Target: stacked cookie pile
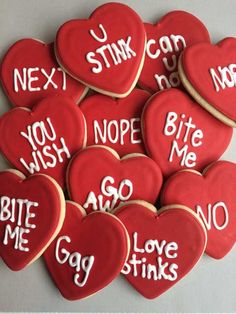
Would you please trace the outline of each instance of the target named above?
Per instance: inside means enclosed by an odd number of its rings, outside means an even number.
[[[70,300],[81,299],[93,294],[105,287],[121,273],[139,293],[148,298],[155,298],[174,285],[191,270],[205,252],[213,258],[222,259],[233,247],[236,236],[236,211],[232,197],[236,187],[236,165],[227,161],[218,161],[230,143],[236,119],[234,107],[236,76],[234,53],[236,46],[236,38],[226,38],[216,45],[211,44],[207,29],[197,18],[187,12],[179,11],[170,12],[155,25],[144,23],[134,11],[126,5],[117,3],[108,3],[97,8],[87,20],[70,20],[59,28],[54,43],[46,44],[36,39],[21,39],[10,47],[1,63],[1,80],[2,86],[14,108],[3,115],[0,120],[0,150],[14,168],[0,172],[0,250],[2,259],[11,270],[21,270],[43,255],[48,271],[63,296]]]

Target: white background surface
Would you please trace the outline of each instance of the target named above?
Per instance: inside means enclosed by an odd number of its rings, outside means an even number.
[[[70,302],[62,298],[47,272],[41,259],[22,271],[16,273],[11,271],[0,261],[0,311],[18,311],[89,312],[153,312],[157,313],[164,312],[236,312],[236,247],[222,260],[217,261],[205,256],[201,260],[191,273],[170,290],[155,300],[146,300],[140,295],[122,278],[117,278],[114,282],[97,294],[85,300]],[[0,58],[4,54],[8,47],[17,40],[27,37],[32,37],[48,42],[52,42],[59,26],[68,19],[77,18],[87,18],[94,9],[106,1],[83,0],[0,0]],[[176,9],[186,10],[200,18],[207,27],[210,33],[213,42],[218,42],[222,37],[236,36],[235,16],[236,12],[236,1],[224,0],[190,0],[145,0],[131,1],[120,1],[129,5],[138,12],[145,22],[154,22],[167,12]],[[236,162],[236,136],[234,136],[231,145],[222,158]],[[11,108],[9,102],[0,90],[0,114]],[[0,170],[5,169],[8,164],[0,157]]]

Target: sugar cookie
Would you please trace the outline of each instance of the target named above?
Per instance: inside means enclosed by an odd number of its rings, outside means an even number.
[[[101,93],[115,97],[126,97],[132,90],[136,84],[143,65],[145,54],[145,46],[146,36],[144,26],[141,19],[136,12],[124,4],[118,3],[107,3],[97,8],[90,16],[89,20],[81,19],[75,19],[67,22],[60,27],[57,33],[55,44],[55,51],[59,64],[71,75],[87,86]]]
[[[18,41],[9,48],[3,59],[1,64],[0,75],[1,82],[4,89],[11,102],[15,106],[21,106],[31,108],[39,101],[48,96],[60,95],[71,98],[74,102],[78,103],[85,95],[88,89],[82,84],[75,80],[64,72],[62,68],[58,64],[54,55],[54,43],[48,44],[35,39],[23,39]]]
[[[45,98],[31,109],[21,107],[12,109],[3,115],[0,120],[0,138],[1,136],[0,147],[1,151],[4,155],[15,167],[26,175],[37,173],[43,173],[51,176],[63,187],[65,187],[65,183],[66,169],[70,159],[74,153],[84,146],[86,140],[84,116],[78,106],[71,99],[58,96]]]
[[[205,109],[218,119],[229,126],[236,127],[236,109],[235,105],[236,97],[236,77],[235,73],[236,69],[236,65],[235,61],[236,57],[236,38],[225,38],[215,45],[208,43],[203,43],[194,45],[185,49],[179,60],[179,73],[182,83],[195,100]]]
[[[103,288],[119,275],[129,253],[129,237],[122,223],[114,216],[110,214],[101,212],[95,212],[87,215],[82,207],[73,202],[66,201],[66,217],[62,228],[55,240],[51,244],[44,254],[44,258],[48,269],[55,283],[63,296],[70,300],[82,299],[97,292]]]
[[[177,89],[171,88],[171,89],[160,92],[151,97],[145,106],[142,116],[142,129],[145,147],[148,155],[156,161],[160,167],[165,177],[167,177],[176,171],[186,168],[199,170],[203,170],[208,164],[219,159],[229,145],[232,135],[232,129],[213,117],[186,94],[182,91]]]
[[[36,174],[29,177],[25,178],[23,174],[16,170],[10,169],[0,172],[0,250],[0,254],[3,260],[10,269],[17,271],[22,269],[40,257],[59,232],[64,220],[65,214],[65,202],[63,193],[57,182],[48,176],[40,174]]]
[[[193,210],[202,220],[207,230],[208,238],[206,249],[206,253],[212,257],[219,259],[224,257],[233,247],[236,239],[236,207],[234,198],[236,187],[236,164],[226,161],[218,161],[207,167],[203,174],[192,170],[184,170],[176,173],[167,180],[162,191],[162,204],[165,205],[176,203],[187,206]]]
[[[120,159],[119,155],[113,150],[104,146],[90,146],[74,155],[67,169],[67,186],[69,193],[71,199],[82,205],[84,209],[88,212],[100,210],[101,211],[110,211],[116,207],[121,202],[134,199],[146,200],[151,203],[155,203],[162,185],[162,174],[158,165],[150,158],[141,154],[130,154],[125,156]]]
[[[124,224],[129,234],[131,245],[130,254],[122,272],[131,285],[140,293],[145,297],[151,299],[157,297],[175,284],[189,272],[199,260],[204,252],[207,238],[204,226],[200,219],[189,208],[179,205],[171,205],[164,207],[157,211],[155,207],[146,202],[138,201],[130,201],[117,208],[114,213]]]
[[[201,42],[210,42],[209,34],[203,23],[193,15],[184,11],[172,11],[162,17],[156,24],[144,23],[147,36],[146,52],[144,64],[138,83],[141,87],[149,91],[154,92],[173,87],[179,87],[181,84],[178,73],[178,59],[181,52],[187,47],[193,44]]]

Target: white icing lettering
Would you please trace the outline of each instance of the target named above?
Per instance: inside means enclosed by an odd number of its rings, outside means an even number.
[[[70,153],[63,137],[58,138],[59,144],[56,144],[57,136],[54,128],[50,118],[46,118],[46,122],[42,121],[39,121],[27,126],[27,132],[20,131],[20,133],[28,142],[33,150],[31,154],[32,156],[32,161],[27,161],[21,157],[20,160],[21,164],[25,167],[30,174],[33,174],[40,171],[42,166],[43,169],[52,168],[56,166],[58,162],[60,163],[64,162],[63,153],[68,160],[71,156]],[[51,146],[46,144],[47,142],[51,142]]]
[[[78,252],[74,252],[70,253],[63,245],[62,247],[62,241],[67,243],[71,243],[71,240],[69,236],[60,236],[57,240],[56,246],[55,249],[55,257],[58,263],[62,265],[66,263],[67,262],[69,266],[73,269],[75,269],[74,280],[74,284],[79,287],[84,287],[87,282],[91,270],[95,260],[93,255],[81,257],[83,256]]]
[[[10,222],[5,225],[3,240],[3,244],[8,246],[10,239],[14,241],[14,249],[27,252],[29,251],[28,243],[28,239],[23,236],[30,233],[31,229],[35,229],[36,225],[31,222],[36,216],[32,210],[40,205],[36,202],[33,202],[26,199],[20,199],[10,198],[6,196],[2,196],[0,199],[0,221],[5,222]],[[11,223],[15,223],[16,225],[14,228]]]
[[[62,88],[61,86],[62,90],[66,90],[67,86],[66,88],[67,85],[65,84],[67,83],[66,78],[66,74],[61,68],[57,68],[58,71],[62,73]]]
[[[142,143],[140,142],[142,142],[141,135],[141,131],[140,118],[132,118],[131,121],[131,138],[130,140],[132,144]],[[136,128],[135,126],[136,123]]]
[[[152,59],[157,59],[159,56],[161,52],[160,49],[156,49],[156,51],[154,52],[151,51],[151,46],[154,46],[156,44],[156,40],[153,39],[149,39],[146,44],[146,52],[149,58],[150,57]]]
[[[139,233],[135,232],[133,234],[133,248],[134,252],[138,252],[143,253],[146,251],[142,248],[140,250],[137,245],[137,242],[138,234]]]
[[[169,76],[169,78],[167,78],[164,74],[160,75],[156,74],[154,76],[155,79],[159,89],[161,90],[168,89],[172,87],[178,87],[180,85],[180,81],[179,77],[178,72],[172,72]]]
[[[176,156],[180,158],[181,159],[180,164],[181,166],[185,166],[189,168],[196,166],[196,154],[192,152],[189,152],[188,154],[188,145],[186,144],[181,148],[179,148],[178,143],[176,140],[173,140],[171,149],[169,157],[169,161],[170,163],[174,161],[174,156]]]
[[[207,217],[205,217],[205,216],[202,209],[200,205],[196,205],[196,212],[197,214],[201,219],[205,225],[207,229],[207,230],[211,230],[213,226],[216,230],[221,230],[225,229],[228,225],[229,221],[229,215],[227,207],[225,203],[221,201],[220,201],[213,204],[207,204]],[[219,216],[220,215],[221,215],[221,219],[217,218],[217,212]],[[223,220],[222,218],[223,215]]]
[[[146,46],[146,52],[148,56],[152,59],[156,59],[160,56],[161,52],[165,54],[175,51],[173,52],[179,52],[183,50],[186,46],[186,43],[184,37],[180,35],[175,35],[171,34],[168,38],[168,36],[163,36],[159,38],[158,42],[154,39],[153,38],[148,40]],[[151,51],[151,46],[156,46],[157,48],[154,47],[153,51]],[[154,49],[156,49],[155,51],[154,53]]]
[[[168,80],[166,76],[165,75],[161,75],[155,74],[154,77],[157,83],[160,90],[168,89],[171,88],[171,85]]]
[[[108,128],[108,138],[110,142],[114,144],[115,143],[117,143],[119,135],[118,126],[118,122],[115,120],[113,120],[109,123]],[[113,131],[115,132],[112,132]]]
[[[168,112],[166,117],[166,121],[164,127],[164,135],[168,137],[170,136],[174,137],[172,142],[169,157],[169,162],[174,162],[175,157],[180,159],[180,165],[190,168],[196,166],[197,156],[195,152],[191,151],[189,145],[186,143],[189,142],[194,149],[202,145],[203,133],[201,129],[197,129],[196,125],[193,123],[193,119],[190,117],[187,118],[185,114],[178,115],[176,112]],[[184,143],[181,147],[179,142]]]
[[[46,90],[50,87],[54,89],[62,88],[61,89],[66,91],[66,73],[60,68],[52,68],[47,70],[43,68],[36,67],[34,68],[23,68],[21,74],[19,69],[14,68],[13,73],[13,83],[14,91],[17,93],[21,91],[37,92],[41,90]],[[58,72],[62,74],[58,77]]]
[[[92,37],[99,42],[105,42],[107,39],[107,34],[102,24],[98,24],[99,29],[100,28],[102,35],[102,37],[98,37],[95,33],[94,30],[90,29],[92,30],[89,30],[89,32]]]
[[[100,143],[103,144],[110,143],[114,144],[119,143],[120,145],[131,144],[136,144],[141,143],[141,135],[140,122],[140,118],[132,118],[129,120],[125,119],[115,120],[111,120],[109,121],[104,118],[101,122],[97,120],[93,121],[94,141],[95,145]]]
[[[54,143],[53,142],[52,146],[54,149],[57,155],[58,160],[61,164],[64,160],[62,157],[63,152],[66,155],[67,159],[71,159],[69,158],[71,157],[68,149],[65,143],[64,138],[61,137],[59,140],[60,140],[60,144],[62,145],[61,148],[58,148],[56,144]]]
[[[114,186],[115,182],[114,178],[110,176],[107,176],[102,179],[100,189],[101,193],[97,197],[93,191],[90,191],[85,202],[82,206],[86,209],[90,207],[94,210],[109,211],[110,211],[116,207],[120,202],[127,201],[132,196],[133,190],[133,185],[131,181],[127,179],[122,179],[117,188]],[[108,198],[107,200],[105,199]]]
[[[159,40],[159,44],[161,49],[163,53],[173,52],[173,50],[171,42],[168,36],[162,36]]]
[[[50,72],[48,76],[47,72],[43,69],[41,69],[42,74],[45,74],[43,75],[47,78],[47,82],[43,85],[43,89],[46,90],[47,90],[49,84],[51,84],[55,90],[56,89],[58,88],[57,84],[54,83],[52,79],[53,76],[56,70],[57,69],[53,68],[51,70],[51,74]]]
[[[100,55],[102,58],[105,64],[106,68],[110,68],[110,63],[109,63],[107,58],[105,52],[108,48],[108,45],[103,45],[105,46],[102,46],[96,50],[96,53],[100,54]]]
[[[92,50],[86,54],[86,58],[87,62],[94,65],[91,70],[94,74],[98,74],[105,68],[110,68],[112,64],[116,66],[120,64],[122,61],[126,61],[132,57],[136,57],[136,53],[132,50],[131,46],[131,36],[128,36],[126,40],[122,39],[117,40],[117,43],[108,43],[98,48],[93,52]],[[108,39],[107,33],[102,24],[98,24],[102,34],[102,37],[98,37],[93,30],[88,31],[90,34],[96,41],[100,42],[105,43]]]
[[[173,42],[174,46],[174,51],[177,52],[181,51],[186,47],[186,43],[184,37],[180,35],[175,35],[171,34],[170,37]],[[180,42],[180,46],[179,48],[179,44]]]
[[[172,65],[168,64],[170,63],[170,60],[169,59],[165,57],[163,58],[163,62],[165,66],[168,71],[174,71],[176,69],[177,65],[177,59],[175,55],[172,55],[171,60],[172,58]]]
[[[25,91],[27,88],[27,78],[26,73],[27,75],[27,70],[28,69],[24,68],[22,70],[23,74],[23,78],[20,74],[18,69],[14,69],[13,74],[14,78],[13,83],[14,81],[14,91],[17,92],[19,91],[18,83],[19,81],[22,90]]]
[[[93,58],[96,56],[95,53],[91,52],[89,52],[86,57],[86,59],[89,63],[94,64],[97,66],[92,68],[92,72],[96,74],[101,72],[102,70],[102,66],[101,62]]]
[[[134,253],[131,254],[131,258],[126,262],[123,268],[122,273],[125,275],[132,274],[132,276],[136,277],[140,276],[144,279],[157,281],[162,279],[164,280],[175,281],[178,277],[177,271],[178,265],[170,261],[178,257],[178,246],[176,242],[168,242],[165,240],[150,239],[145,241],[142,245],[138,241],[138,233],[134,231],[132,242],[133,246],[131,249]],[[148,258],[149,254],[152,254],[151,258],[151,262],[148,262]],[[156,259],[153,258],[153,254],[156,254]],[[155,259],[156,263],[153,263]]]
[[[166,241],[165,240],[161,241],[161,242],[160,244],[158,240],[147,240],[145,243],[144,248],[147,253],[152,253],[156,248],[157,254],[161,255],[163,253],[163,249],[166,244]]]
[[[180,85],[180,81],[177,69],[177,57],[182,50],[186,47],[186,43],[184,37],[180,35],[171,34],[170,36],[164,36],[160,37],[158,41],[152,38],[147,41],[146,48],[146,52],[148,57],[152,59],[156,59],[161,57],[161,53],[165,55],[169,54],[166,58],[166,56],[162,57],[162,61],[164,66],[167,71],[171,72],[168,78],[165,74],[155,73],[154,78],[157,84],[159,90],[167,89],[173,87],[177,87]]]
[[[37,67],[33,68],[29,68],[28,71],[28,90],[33,92],[36,91],[40,91],[40,87],[34,87],[33,88],[32,83],[39,80],[38,76],[33,76],[32,73],[35,72],[39,71],[39,68]]]
[[[213,81],[216,92],[218,92],[221,90],[220,89],[231,88],[236,86],[236,64],[231,64],[229,65],[224,67],[218,66],[217,68],[218,74],[214,68],[210,68],[209,70],[211,77]]]
[[[119,47],[114,43],[112,43],[111,46],[112,50],[113,48],[114,53],[117,63],[113,63],[116,65],[122,63],[122,60],[125,61],[127,60],[127,57],[124,49],[123,46]]]

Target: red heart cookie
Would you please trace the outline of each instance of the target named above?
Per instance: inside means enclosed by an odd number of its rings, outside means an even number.
[[[38,174],[25,178],[23,174],[15,170],[11,169],[0,172],[0,255],[8,267],[15,271],[22,269],[34,261],[43,254],[47,247],[54,239],[58,233],[63,223],[65,214],[65,202],[63,192],[55,181],[46,175]]]
[[[41,101],[31,110],[27,108],[15,108],[6,113],[1,117],[0,124],[0,138],[1,136],[0,148],[5,157],[18,169],[27,175],[32,174],[37,172],[51,175],[63,188],[65,184],[65,175],[67,166],[72,155],[79,149],[83,147],[85,139],[85,127],[84,118],[78,106],[72,100],[58,96],[54,96]]]
[[[206,253],[212,257],[219,259],[225,256],[232,248],[236,240],[236,208],[234,196],[236,189],[236,165],[230,162],[224,161],[218,161],[207,168],[202,174],[196,171],[191,171],[187,170],[176,173],[167,180],[162,193],[162,204],[165,205],[176,203],[188,206],[201,218],[207,229],[208,237]]]
[[[125,5],[120,3],[108,3],[99,7],[93,12],[88,20],[72,20],[67,22],[61,26],[57,33],[55,50],[58,62],[74,77],[86,85],[99,92],[116,97],[124,97],[128,95],[136,85],[144,61],[145,53],[145,42],[146,38],[145,31],[142,21],[138,15],[132,9]]]
[[[205,43],[197,44],[187,48],[183,53],[180,59],[179,68],[180,77],[184,85],[188,91],[197,102],[217,118],[226,124],[230,126],[236,127],[236,105],[235,107],[236,98],[236,38],[225,38],[216,45]]]
[[[65,73],[59,66],[54,55],[53,43],[47,44],[35,39],[23,39],[18,41],[10,47],[2,61],[0,72],[0,78],[4,89],[12,104],[16,106],[20,106],[32,108],[33,105],[44,98],[48,96],[60,95],[68,97],[77,103],[86,94],[87,88],[83,85]]]
[[[156,202],[162,183],[162,175],[159,166],[153,160],[142,154],[134,154],[127,155],[120,159],[118,154],[113,150],[109,148],[96,146],[92,146],[80,151],[74,155],[67,169],[67,186],[72,200],[83,205],[88,213],[94,210],[109,211],[113,210],[120,203],[132,199],[148,200],[151,204]]]
[[[221,156],[228,146],[232,136],[233,129],[220,122],[199,106],[185,93],[177,89],[172,88],[168,90],[160,92],[154,95],[147,104],[142,115],[142,128],[145,147],[150,157],[154,159],[159,165],[165,177],[169,176],[174,172],[186,168],[203,170],[207,165],[216,160]]]
[[[75,203],[66,201],[66,217],[62,228],[57,237],[43,255],[48,269],[55,283],[63,296],[70,300],[82,299],[99,291],[107,285],[118,276],[123,267],[129,252],[129,241],[127,232],[121,222],[113,215],[106,213],[98,212],[92,213],[87,216],[82,207]]]
[[[141,122],[140,124],[141,115],[144,105],[151,94],[139,89],[134,89],[129,96],[123,99],[116,99],[103,95],[98,94],[87,98],[81,102],[80,107],[86,119],[87,131],[87,145],[92,145],[96,144],[108,146],[116,150],[119,155],[123,156],[129,153],[145,153],[141,133]]]
[[[145,202],[130,201],[122,205],[115,211],[115,215],[120,219],[125,226],[129,234],[131,247],[130,254],[122,272],[131,285],[141,294],[145,297],[151,299],[157,297],[175,284],[189,272],[198,261],[202,255],[204,251],[206,243],[206,232],[204,226],[195,214],[189,209],[183,206],[177,205],[173,205],[164,207],[158,211],[152,205]]]
[[[146,23],[144,24],[147,36],[146,53],[143,69],[142,69],[138,83],[142,87],[153,92],[172,87],[177,87],[180,85],[180,81],[178,73],[178,57],[184,48],[198,42],[210,42],[209,34],[206,28],[200,20],[188,12],[182,11],[174,11],[167,14],[163,17],[155,24]]]

